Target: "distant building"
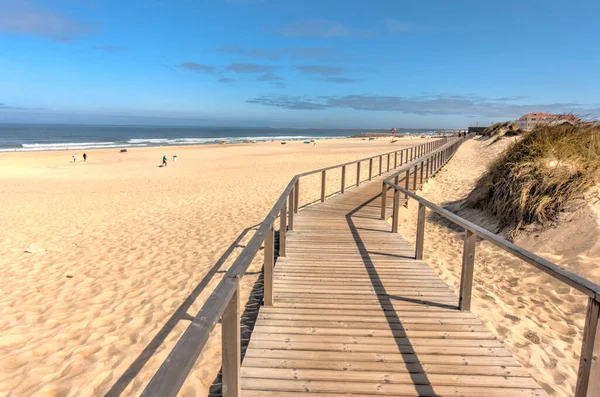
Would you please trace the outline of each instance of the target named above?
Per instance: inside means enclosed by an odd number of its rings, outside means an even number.
[[[529,131],[533,129],[536,125],[541,124],[551,124],[570,123],[574,124],[580,121],[580,119],[571,114],[557,114],[543,113],[540,112],[536,113],[532,113],[526,114],[517,120],[518,128],[522,130]]]
[[[471,134],[482,135],[487,127],[483,127],[477,126],[475,127],[468,127],[468,134]]]

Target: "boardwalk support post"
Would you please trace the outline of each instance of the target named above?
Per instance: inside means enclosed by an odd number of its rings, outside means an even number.
[[[286,238],[287,230],[287,205],[286,201],[284,201],[281,208],[280,213],[280,218],[279,251],[279,256],[284,257],[286,256],[286,249],[287,243],[286,245],[287,236]]]
[[[590,397],[600,395],[600,330],[599,328],[600,324],[599,320],[600,316],[600,303],[595,298],[589,297],[582,343],[582,347],[576,387],[575,397]]]
[[[222,316],[222,393],[223,397],[241,397],[240,367],[241,359],[240,320],[240,298],[239,275],[236,279],[237,288],[225,309]]]
[[[379,176],[382,175],[382,156],[379,156]]]
[[[294,204],[294,200],[295,195],[294,193],[295,187],[293,187],[292,190],[289,195],[288,200],[288,209],[289,207],[288,214],[288,227],[290,231],[294,231],[294,210],[293,212]]]
[[[388,152],[387,157],[387,172],[391,171],[390,170],[390,155]]]
[[[325,201],[326,189],[326,172],[324,169],[322,172],[321,191],[321,202],[323,202]]]
[[[382,191],[381,210],[381,220],[385,220],[386,218],[387,195],[387,185],[384,181],[382,184]]]
[[[395,152],[394,155],[394,169],[396,169],[398,165],[398,152]]]
[[[419,203],[418,209],[417,230],[416,234],[415,255],[415,259],[419,260],[423,259],[424,237],[425,227],[426,209],[425,204]]]
[[[264,244],[264,296],[263,298],[264,302],[264,306],[271,307],[273,306],[273,283],[274,261],[274,228],[272,223],[266,233]]]
[[[360,184],[361,163],[359,160],[357,163],[357,168],[356,183],[357,188]]]
[[[404,151],[400,151],[400,166],[404,165],[403,164],[403,155]]]
[[[392,225],[392,233],[398,233],[399,217],[399,210],[400,194],[399,190],[398,190],[394,188],[393,202]],[[397,186],[399,178],[397,175],[395,178],[395,183]]]
[[[476,234],[468,229],[465,229],[463,256],[459,303],[459,310],[464,311],[470,311],[471,303],[474,266],[474,258],[475,250]]]
[[[406,170],[405,179],[405,189],[408,190],[409,190],[409,184],[410,174],[410,170],[408,169]],[[406,193],[405,196],[405,200],[407,200],[406,202],[408,202],[408,195]]]
[[[373,180],[372,179],[373,163],[373,158],[370,158],[369,161],[369,181]]]
[[[294,190],[295,199],[294,200],[294,212],[297,213],[298,213],[299,203],[299,178],[298,178],[295,183]]]
[[[345,183],[346,169],[346,165],[342,166],[341,175],[341,194],[344,194],[345,190]]]
[[[417,177],[418,165],[415,165],[413,179],[413,191],[417,192],[416,191],[417,189]]]

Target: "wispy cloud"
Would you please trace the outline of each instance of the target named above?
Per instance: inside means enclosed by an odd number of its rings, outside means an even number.
[[[279,67],[272,65],[267,65],[248,63],[231,63],[226,69],[232,72],[245,74],[262,73],[268,73],[276,71]]]
[[[385,18],[367,29],[363,28],[350,27],[340,22],[328,20],[320,19],[297,21],[282,27],[279,31],[283,36],[298,37],[329,38],[343,38],[347,37],[360,38],[368,38],[384,34],[396,34],[405,32],[413,29],[413,25],[407,22],[397,20],[390,18]]]
[[[352,29],[340,22],[320,19],[299,21],[287,25],[280,29],[280,33],[285,36],[296,37],[336,38],[337,37],[369,37],[372,32],[358,29]]]
[[[126,48],[118,46],[110,45],[106,45],[102,46],[92,46],[91,48],[95,50],[101,51],[109,53],[114,53],[123,52],[127,50]]]
[[[237,46],[223,46],[217,50],[222,54],[249,57],[247,58],[265,59],[273,61],[289,58],[297,60],[300,59],[341,59],[342,55],[339,50],[323,47],[298,47],[276,48],[256,48],[248,49]]]
[[[93,30],[91,26],[78,21],[60,13],[52,11],[41,6],[36,5],[32,2],[16,0],[4,0],[0,2],[0,32],[5,33],[23,35],[32,35],[58,41],[69,41],[77,38]]]
[[[5,110],[27,110],[27,108],[22,107],[18,107],[8,106],[8,105],[4,103],[0,103],[0,111]]]
[[[450,95],[424,96],[411,97],[391,96],[363,95],[305,97],[293,96],[276,96],[270,95],[248,99],[248,103],[259,104],[293,110],[320,110],[332,108],[345,108],[368,111],[394,111],[407,114],[426,115],[450,115],[500,117],[516,117],[524,113],[539,111],[579,114],[593,116],[600,116],[600,106],[571,103],[529,104],[512,103],[512,99],[498,100],[474,96]]]
[[[222,83],[226,83],[227,84],[235,82],[235,79],[226,77],[222,77],[224,78],[220,78],[218,81]]]
[[[320,78],[316,78],[312,80],[316,81],[320,81],[329,83],[344,84],[354,83],[360,81],[360,79],[344,77],[322,77]]]
[[[320,110],[328,108],[327,105],[320,103],[318,99],[307,97],[303,97],[280,95],[282,96],[262,96],[252,99],[247,100],[248,103],[259,104],[269,106],[279,107],[287,109],[298,110]]]
[[[192,62],[185,62],[180,64],[180,67],[187,70],[197,72],[212,73],[216,70],[215,69],[214,67],[203,64]]]
[[[408,31],[412,29],[413,28],[411,24],[393,19],[389,18],[383,19],[383,23],[386,27],[389,33],[398,33]]]
[[[329,75],[339,75],[344,73],[346,71],[342,67],[338,67],[318,65],[307,65],[305,66],[295,66],[296,70],[306,74]]]

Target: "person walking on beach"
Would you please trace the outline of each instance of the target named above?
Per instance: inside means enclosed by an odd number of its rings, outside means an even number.
[[[77,154],[75,153],[73,156],[73,162],[76,162],[77,158]]]
[[[84,162],[87,162],[87,155],[85,152],[83,155]]]
[[[162,161],[163,167],[167,167],[167,159],[166,155],[163,155],[163,157]]]

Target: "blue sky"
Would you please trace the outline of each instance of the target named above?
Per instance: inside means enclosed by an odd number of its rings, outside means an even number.
[[[194,1],[138,0],[116,1],[57,0],[53,1],[0,0],[0,122],[57,122],[131,124],[263,125],[333,127],[432,127],[463,128],[469,124],[508,120],[530,111],[572,112],[590,117],[600,117],[600,58],[598,54],[600,1],[430,0],[411,1],[305,0],[214,0]]]

